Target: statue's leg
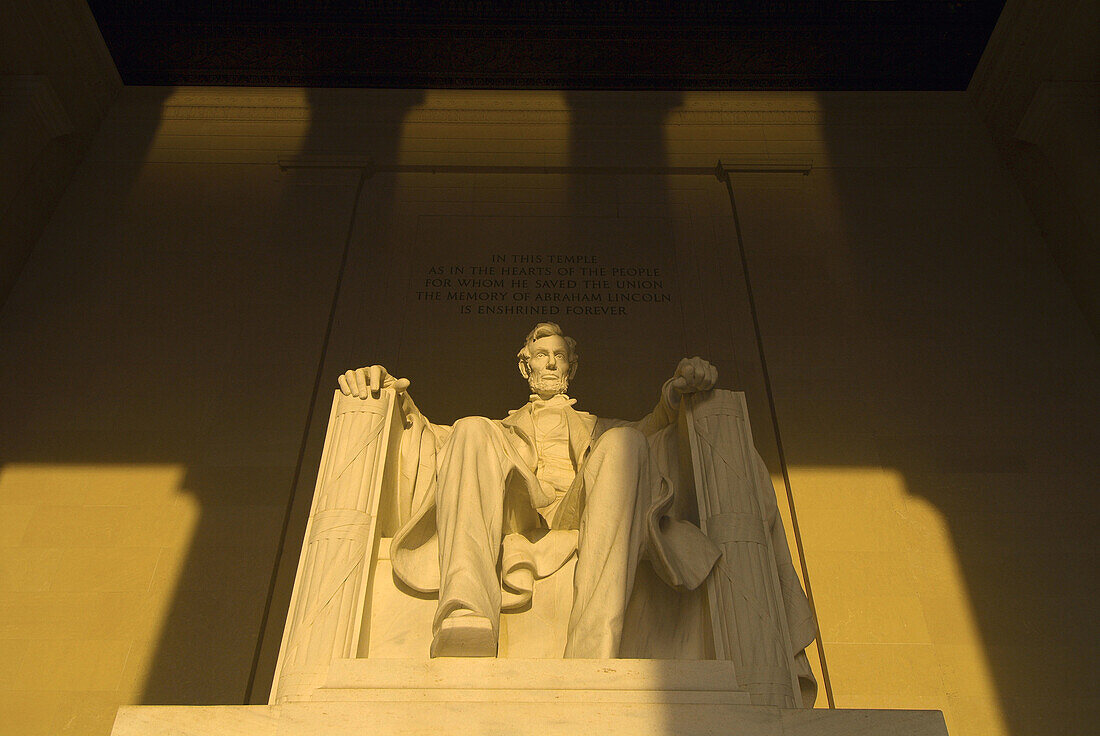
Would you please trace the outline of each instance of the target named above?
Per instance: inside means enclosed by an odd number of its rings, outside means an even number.
[[[569,622],[566,657],[581,658],[615,658],[618,654],[625,612],[641,550],[642,533],[637,502],[639,486],[648,479],[648,446],[644,434],[632,428],[615,428],[607,431],[598,439],[584,467],[585,501],[580,524],[577,562],[574,579],[574,599]]]
[[[501,596],[497,565],[501,542],[505,479],[511,466],[503,447],[502,431],[489,420],[481,417],[467,417],[455,423],[453,432],[441,449],[436,496],[436,516],[439,545],[441,584],[433,631],[432,656],[495,656]]]

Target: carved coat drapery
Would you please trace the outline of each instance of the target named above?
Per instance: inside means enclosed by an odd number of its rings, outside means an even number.
[[[715,545],[693,524],[673,516],[677,484],[673,481],[677,462],[663,433],[671,433],[677,416],[667,397],[671,388],[667,383],[657,406],[647,417],[635,422],[601,418],[569,407],[565,410],[569,429],[570,453],[578,470],[575,480],[555,512],[554,529],[577,529],[584,500],[583,466],[594,444],[607,429],[624,426],[633,427],[649,437],[656,481],[653,488],[639,489],[639,502],[647,509],[645,529],[632,531],[644,535],[644,551],[660,577],[674,588],[695,588],[711,570],[720,553]],[[391,549],[395,574],[411,588],[428,594],[439,589],[439,568],[435,516],[436,452],[450,434],[450,427],[429,423],[405,394],[403,410],[406,418],[401,444],[401,474],[397,512],[398,523]],[[539,524],[534,510],[552,503],[535,476],[536,452],[531,404],[527,405],[496,422],[512,441],[506,444],[519,470],[508,479],[508,496],[528,500],[529,508],[517,503],[506,507],[505,534],[520,534]],[[537,543],[533,551],[542,568],[557,568],[545,561],[545,555],[555,557],[558,567],[567,560],[560,558],[561,547],[541,551]]]

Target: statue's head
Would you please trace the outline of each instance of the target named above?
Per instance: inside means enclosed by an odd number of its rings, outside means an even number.
[[[576,350],[576,341],[563,335],[561,328],[555,323],[544,322],[536,325],[526,337],[524,345],[517,355],[519,371],[528,381],[532,392],[545,399],[566,391],[570,380],[576,372],[578,361]]]

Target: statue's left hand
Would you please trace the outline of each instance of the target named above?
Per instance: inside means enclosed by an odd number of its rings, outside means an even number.
[[[717,379],[717,368],[707,361],[696,356],[692,358],[685,358],[681,360],[673,377],[672,388],[679,394],[685,394],[709,390],[714,387]]]

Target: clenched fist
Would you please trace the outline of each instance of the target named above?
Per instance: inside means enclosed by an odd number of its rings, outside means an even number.
[[[399,393],[404,392],[410,384],[409,380],[403,378],[397,379],[391,376],[382,365],[373,365],[355,370],[349,370],[340,376],[338,380],[340,389],[344,395],[357,397],[363,399],[370,397],[378,398],[381,388],[393,388]]]
[[[717,376],[717,368],[707,361],[696,356],[692,358],[685,358],[681,360],[674,374],[671,387],[680,395],[709,390],[716,384]],[[674,399],[679,397],[674,395]]]

